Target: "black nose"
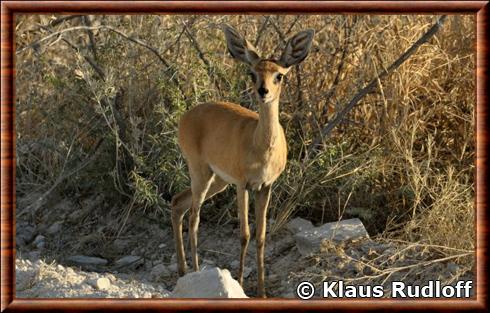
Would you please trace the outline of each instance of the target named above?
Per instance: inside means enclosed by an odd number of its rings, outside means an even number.
[[[269,92],[268,89],[264,88],[265,87],[260,87],[258,90],[259,95],[262,97],[263,97]]]

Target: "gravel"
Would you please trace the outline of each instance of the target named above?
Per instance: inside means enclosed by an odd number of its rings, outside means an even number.
[[[34,261],[24,258],[16,258],[16,289],[17,297],[22,298],[83,298],[87,297],[108,298],[166,298],[171,294],[160,285],[147,282],[124,278],[116,274],[106,273],[87,272],[71,267],[66,267],[59,264],[53,263],[48,264],[41,260]]]

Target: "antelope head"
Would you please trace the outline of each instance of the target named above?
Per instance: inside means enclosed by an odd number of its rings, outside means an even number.
[[[286,74],[290,71],[291,67],[303,61],[307,56],[311,47],[312,41],[314,34],[314,30],[310,29],[299,32],[288,40],[284,49],[279,59],[265,59],[261,58],[255,47],[247,40],[243,39],[241,35],[233,28],[224,24],[223,28],[229,52],[234,58],[246,64],[249,68],[249,72],[253,85],[254,92],[260,104],[266,104],[275,103],[279,101],[283,79]]]

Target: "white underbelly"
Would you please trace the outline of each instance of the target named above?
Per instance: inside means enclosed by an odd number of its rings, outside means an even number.
[[[209,164],[209,165],[213,172],[217,175],[222,179],[228,183],[238,185],[239,183],[239,181],[226,173],[217,167],[211,164]]]

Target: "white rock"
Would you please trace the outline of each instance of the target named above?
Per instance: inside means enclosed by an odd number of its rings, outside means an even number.
[[[106,290],[110,288],[111,284],[109,279],[104,277],[100,278],[98,278],[95,282],[95,287],[99,290]]]
[[[105,278],[99,278],[96,283],[97,289],[102,290],[106,290],[110,288],[111,286],[110,280],[109,279],[104,277]]]
[[[214,268],[203,271],[189,273],[179,279],[175,288],[172,294],[172,297],[179,298],[248,298],[245,294],[242,288],[238,282],[232,278],[230,272],[225,269]]]
[[[299,232],[313,228],[314,228],[313,224],[308,220],[298,217],[297,217],[293,219],[287,224],[287,229],[293,233],[294,234],[298,233]]]
[[[321,242],[324,240],[330,240],[336,242],[362,238],[370,238],[362,222],[357,218],[336,222],[328,223],[319,227],[315,227],[301,231],[295,235],[296,245],[300,253],[304,256],[311,254],[319,250]]]

